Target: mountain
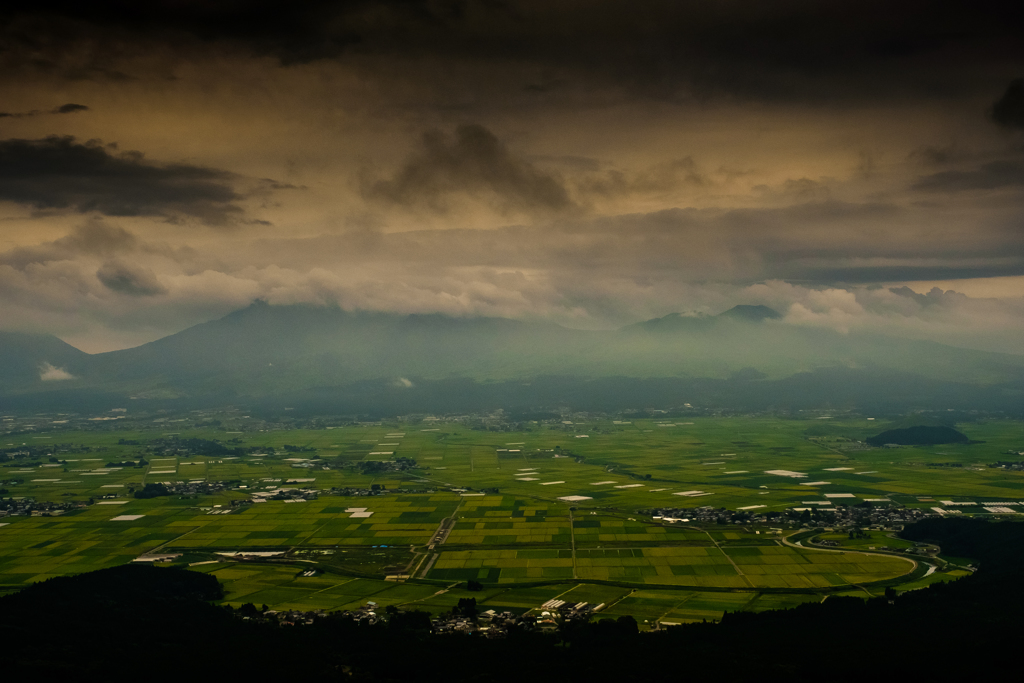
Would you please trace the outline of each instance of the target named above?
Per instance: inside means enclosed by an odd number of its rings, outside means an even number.
[[[708,330],[725,321],[736,321],[758,323],[768,320],[776,320],[784,317],[780,313],[766,306],[760,305],[738,305],[714,317],[704,314],[685,315],[678,313],[669,314],[665,316],[634,324],[622,329],[626,331],[667,332]]]
[[[58,384],[71,380],[75,376],[85,372],[88,365],[92,359],[89,355],[51,335],[33,334],[13,332],[0,332],[0,388],[6,389]]]
[[[968,437],[954,428],[945,426],[937,426],[919,425],[912,427],[888,430],[866,439],[867,443],[876,446],[880,446],[888,444],[905,445],[933,445],[953,443],[969,443]]]
[[[329,399],[350,408],[362,401],[429,411],[437,404],[464,411],[471,395],[486,405],[573,405],[583,402],[648,407],[699,395],[726,407],[851,405],[895,395],[910,405],[963,398],[962,403],[1018,404],[1024,394],[1024,357],[968,350],[927,342],[785,324],[778,313],[764,306],[739,306],[717,316],[671,315],[615,330],[589,331],[497,318],[355,312],[310,305],[273,306],[260,301],[228,315],[138,347],[95,355],[85,354],[53,337],[0,333],[0,406],[42,406],[66,393],[82,398],[92,392],[144,400],[215,401],[286,400],[310,404]]]
[[[496,318],[456,318],[438,315],[403,315],[363,312],[346,312],[336,307],[294,306],[270,306],[260,302],[221,318],[136,348],[96,355],[94,368],[107,383],[132,385],[159,377],[162,387],[188,392],[229,386],[244,394],[326,385],[384,378],[396,381],[408,376],[438,379],[454,375],[478,379],[505,379],[519,376],[524,369],[535,375],[556,370],[559,350],[592,333]]]
[[[761,322],[765,320],[781,319],[783,316],[778,312],[766,306],[760,305],[738,305],[720,314],[720,317],[749,321],[750,322]]]

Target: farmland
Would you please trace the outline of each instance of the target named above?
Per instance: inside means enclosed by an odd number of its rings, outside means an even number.
[[[443,612],[468,594],[466,581],[479,581],[483,590],[471,592],[481,604],[522,612],[562,595],[605,604],[607,612],[672,622],[716,618],[724,611],[774,609],[834,594],[875,594],[889,585],[921,586],[924,563],[900,554],[911,545],[878,528],[872,539],[847,539],[842,529],[819,537],[841,546],[826,550],[786,540],[801,527],[800,510],[827,524],[829,509],[994,515],[988,510],[1021,511],[1024,473],[988,466],[1024,448],[1022,423],[995,419],[958,425],[972,443],[874,449],[861,442],[883,426],[863,418],[821,420],[762,417],[662,419],[568,419],[495,425],[479,420],[397,421],[289,428],[227,413],[212,426],[190,417],[172,433],[165,422],[128,418],[113,426],[71,425],[8,436],[0,479],[6,505],[34,504],[35,512],[0,518],[0,585],[7,590],[55,576],[84,572],[155,555],[214,574],[226,584],[229,603],[252,602],[278,608],[343,610],[367,600]],[[152,498],[134,497],[147,486],[170,487]],[[671,509],[694,520],[671,522],[658,509]],[[932,573],[928,582],[960,575],[955,571]],[[697,521],[699,508],[714,509],[711,520]]]

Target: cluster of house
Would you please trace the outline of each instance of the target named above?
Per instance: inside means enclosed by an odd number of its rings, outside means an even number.
[[[185,481],[167,482],[164,484],[170,493],[183,496],[190,495],[206,495],[220,492],[228,488],[231,488],[232,482],[209,482],[205,481]]]
[[[62,443],[37,445],[24,444],[7,448],[0,448],[0,461],[13,460],[19,461],[19,466],[37,466],[45,462],[54,463],[63,462],[56,454],[81,453],[88,453],[109,450],[105,448],[95,448],[83,445],[76,445],[72,443]],[[22,462],[26,460],[33,460],[37,462]]]
[[[510,611],[487,610],[472,616],[455,611],[430,618],[431,632],[437,634],[469,634],[489,638],[503,638],[512,630],[550,632],[557,631],[562,623],[577,620],[586,620],[592,614],[603,609],[604,603],[596,605],[584,602],[575,603],[553,600],[544,605],[539,614],[516,614]],[[349,619],[362,625],[373,625],[388,621],[387,611],[380,608],[376,602],[371,601],[356,609],[328,613],[322,610],[304,612],[296,610],[261,610],[239,610],[235,613],[239,618],[287,626],[311,625],[318,619]]]
[[[243,616],[242,619],[255,619],[261,621],[275,621],[282,626],[311,625],[316,619],[325,617],[327,614],[321,611],[311,612],[304,612],[296,610],[289,610],[281,611],[269,610],[263,613],[262,617],[249,617]]]
[[[656,521],[667,523],[686,522],[708,522],[713,523],[721,519],[728,521],[732,514],[726,508],[716,508],[709,505],[695,508],[659,508],[639,510],[637,514],[650,516]]]
[[[435,489],[431,488],[425,489],[418,489],[396,488],[386,489],[382,487],[374,488],[346,487],[334,487],[325,492],[331,495],[344,496],[353,496],[357,497],[414,493],[434,493]]]
[[[250,501],[254,503],[265,502],[269,500],[298,502],[317,499],[322,494],[349,497],[370,497],[374,496],[416,493],[433,493],[437,490],[433,488],[422,489],[396,488],[387,489],[379,485],[370,488],[358,487],[333,487],[327,490],[319,490],[315,488],[272,487],[262,491],[249,491]],[[234,490],[246,491],[248,486],[234,486]],[[295,479],[288,482],[302,483],[311,479]]]
[[[529,613],[518,615],[509,611],[498,612],[494,610],[487,610],[476,615],[475,619],[459,614],[442,615],[432,619],[432,632],[437,633],[472,633],[491,638],[505,637],[511,629],[530,631],[551,632],[557,631],[562,624],[573,621],[586,621],[593,614],[604,608],[604,603],[596,604],[585,602],[568,602],[556,599],[552,599],[542,605],[539,615]]]
[[[38,502],[30,498],[5,498],[0,500],[0,517],[13,516],[54,516],[62,514],[69,510],[86,507],[87,503],[83,502],[66,501],[57,503],[51,502]]]
[[[290,610],[270,610],[264,605],[262,611],[256,610],[249,604],[233,613],[239,618],[264,623],[275,623],[280,626],[292,626],[311,625],[318,619],[333,618],[350,619],[362,625],[374,625],[382,620],[377,603],[371,601],[358,609],[327,613],[323,610],[308,611]]]
[[[996,468],[1013,471],[1024,471],[1024,461],[1016,460],[1018,461],[1004,461],[1000,460],[995,463],[988,464],[988,468]],[[1024,451],[1019,452],[1011,450],[1006,454],[1019,456],[1024,455]]]
[[[705,506],[694,508],[659,508],[639,510],[638,514],[651,516],[654,521],[665,523],[765,524],[784,520],[788,518],[791,522],[807,522],[800,514],[809,510],[805,508],[787,510],[786,512],[754,513]],[[813,509],[813,513],[827,513],[830,524],[842,525],[847,524],[856,525],[905,524],[936,515],[932,512],[919,508],[909,508],[893,505],[867,508],[834,504],[829,504]]]
[[[896,526],[913,522],[929,517],[935,517],[935,514],[922,508],[910,508],[897,506],[864,508],[840,505],[834,505],[821,510],[832,513],[831,523],[836,525],[885,526]]]
[[[586,621],[593,614],[600,611],[605,607],[604,603],[595,604],[587,602],[568,602],[557,599],[554,599],[547,602],[542,605],[541,615],[542,621],[546,618],[558,617],[563,621]]]
[[[869,546],[868,549],[871,550],[895,553],[909,553],[917,555],[936,555],[940,549],[936,546],[922,543],[916,543],[910,547],[891,547],[883,545],[877,546]],[[813,539],[809,542],[816,546],[827,547],[840,547],[840,542],[833,540],[817,540]],[[871,530],[884,531],[884,529],[877,528]],[[831,529],[826,529],[826,531],[831,531]]]
[[[939,551],[936,547],[923,544],[915,544],[913,547],[905,548],[883,546],[879,546],[872,548],[875,550],[900,553],[927,554],[935,554]]]
[[[267,490],[251,492],[250,494],[252,503],[261,503],[270,500],[290,502],[297,502],[313,500],[317,499],[319,491],[314,488],[299,488],[273,487]]]
[[[406,457],[395,457],[390,460],[369,460],[359,461],[354,463],[350,462],[334,466],[339,469],[346,468],[356,468],[365,474],[370,474],[394,472],[403,472],[417,467],[417,463],[414,459]],[[380,455],[392,455],[392,452],[381,452]]]
[[[442,634],[452,634],[456,633],[473,634],[490,638],[501,638],[506,636],[510,629],[531,630],[547,630],[550,622],[550,628],[557,628],[555,621],[549,618],[545,619],[530,615],[517,615],[509,611],[497,612],[493,610],[488,610],[479,614],[474,618],[457,614],[444,614],[431,619],[431,629],[433,633]]]

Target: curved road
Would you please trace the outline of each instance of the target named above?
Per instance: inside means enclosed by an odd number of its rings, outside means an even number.
[[[801,541],[794,542],[790,542],[787,537],[781,537],[783,545],[804,550],[811,550],[821,552],[833,552],[855,554],[874,555],[878,555],[900,559],[910,562],[913,567],[905,574],[899,576],[905,576],[911,573],[917,569],[919,565],[918,561],[912,558],[895,554],[880,552],[875,552],[859,550],[853,550],[837,548],[819,548],[815,546],[804,546]],[[797,534],[789,534],[791,536]]]

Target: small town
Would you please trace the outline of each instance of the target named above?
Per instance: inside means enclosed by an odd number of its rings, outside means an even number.
[[[516,614],[510,611],[478,610],[474,598],[460,600],[450,613],[438,614],[431,617],[426,612],[404,611],[394,606],[380,607],[375,601],[369,601],[358,609],[330,612],[322,610],[307,611],[291,610],[276,611],[266,607],[258,608],[250,602],[232,611],[237,618],[282,626],[297,626],[312,625],[318,620],[346,620],[362,625],[390,624],[396,627],[427,631],[436,634],[461,634],[492,638],[505,638],[510,631],[548,633],[556,632],[571,622],[587,622],[606,606],[602,604],[595,605],[584,602],[576,603],[553,599],[536,609],[523,614]]]

